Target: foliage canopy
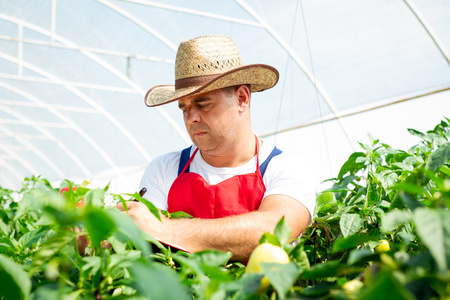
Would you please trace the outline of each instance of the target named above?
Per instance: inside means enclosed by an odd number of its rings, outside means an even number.
[[[424,134],[410,128],[409,132],[422,140],[406,151],[395,149],[370,137],[370,144],[361,144],[362,151],[353,153],[343,165],[332,186],[318,195],[312,225],[295,241],[289,241],[290,230],[282,218],[273,233],[263,234],[260,243],[266,242],[283,247],[290,256],[290,264],[262,264],[263,273],[244,273],[245,265],[230,260],[232,254],[211,250],[191,254],[168,247],[138,229],[132,220],[112,206],[104,206],[105,198],[125,202],[127,197],[144,201],[138,194],[110,195],[105,189],[87,189],[66,180],[58,189],[41,177],[26,178],[19,192],[0,188],[0,284],[0,299],[262,299],[380,299],[385,298],[406,299],[448,299],[450,293],[450,123],[448,118]],[[91,241],[85,257],[78,253],[76,239],[85,236]],[[271,287],[263,293],[256,293],[263,276],[269,279]],[[385,239],[390,246],[381,250],[374,250]],[[159,212],[149,203],[145,203],[154,214]],[[75,205],[83,199],[86,203],[82,208]],[[174,218],[187,216],[181,213],[169,215]],[[62,196],[59,191],[66,186],[70,187]],[[103,248],[104,241],[108,241],[112,248]]]

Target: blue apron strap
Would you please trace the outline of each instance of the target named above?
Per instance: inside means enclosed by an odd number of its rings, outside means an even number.
[[[270,161],[273,157],[278,155],[282,153],[283,152],[276,147],[274,147],[272,151],[265,161],[260,165],[260,170],[262,178],[263,177],[267,167]]]
[[[181,151],[180,161],[178,171],[178,176],[182,172],[186,164],[189,160],[190,158],[190,154],[192,146],[189,147]],[[188,166],[185,172],[185,173],[189,173],[189,167],[191,166]]]

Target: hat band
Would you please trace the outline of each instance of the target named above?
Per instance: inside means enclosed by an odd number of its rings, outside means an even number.
[[[206,83],[219,76],[218,74],[213,74],[209,75],[205,75],[190,77],[175,80],[175,88],[176,90],[188,87],[195,86],[200,86]]]

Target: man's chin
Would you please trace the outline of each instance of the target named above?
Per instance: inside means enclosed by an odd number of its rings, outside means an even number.
[[[198,148],[199,148],[200,151],[204,153],[209,153],[214,151],[215,147],[212,145],[204,142],[194,141],[194,145]]]
[[[200,151],[204,153],[207,153],[212,151],[213,149],[212,147],[199,144],[196,144],[197,148],[199,148]]]

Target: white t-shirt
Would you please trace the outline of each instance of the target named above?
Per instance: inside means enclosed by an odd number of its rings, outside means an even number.
[[[310,175],[306,172],[302,172],[301,166],[301,162],[283,151],[282,153],[272,158],[268,165],[263,177],[263,181],[266,189],[263,199],[268,196],[274,194],[279,194],[291,197],[301,202],[309,211],[312,217],[314,211],[316,186]],[[177,151],[161,155],[152,160],[146,169],[142,178],[139,189],[145,187],[147,191],[144,198],[150,201],[158,208],[162,210],[168,210],[168,194],[173,182],[177,179],[181,151]],[[238,167],[231,168],[227,167],[223,168],[217,168],[210,165],[203,159],[199,150],[194,157],[190,165],[190,172],[194,172],[200,175],[210,184],[216,184],[233,176],[256,172],[256,155],[248,162]],[[274,147],[263,142],[259,155],[259,163],[262,164],[270,154]],[[195,151],[196,147],[194,144],[191,149],[191,155]]]

